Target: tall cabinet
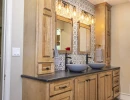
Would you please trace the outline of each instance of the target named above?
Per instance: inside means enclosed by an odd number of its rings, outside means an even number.
[[[23,60],[23,74],[25,75],[36,76],[41,74],[52,73],[54,72],[54,58],[55,40],[55,0],[25,0],[24,18],[24,41]]]
[[[110,65],[111,57],[111,5],[107,4],[109,3],[103,2],[105,3],[97,4],[95,7],[95,11],[96,9],[95,16],[96,20],[95,27],[95,33],[96,37],[95,35],[96,41],[96,45],[100,45],[102,48],[104,52],[103,53],[103,60],[105,64],[106,62],[106,65]]]

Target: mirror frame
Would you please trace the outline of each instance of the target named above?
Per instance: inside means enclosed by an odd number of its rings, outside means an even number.
[[[67,51],[68,54],[71,54],[73,51],[73,19],[71,17],[71,19],[63,17],[63,16],[56,15],[56,29],[57,31],[57,20],[63,21],[71,24],[72,26],[71,39],[71,46],[70,51]],[[62,54],[66,53],[66,50],[58,50],[59,53]],[[57,35],[55,39],[56,39],[55,42],[57,46]],[[56,32],[56,33],[57,33],[58,32]]]
[[[87,25],[83,23],[78,22],[78,54],[90,54],[91,50],[91,25]],[[87,51],[80,51],[80,27],[82,27],[90,30],[90,49]],[[87,33],[86,32],[86,34],[87,34]],[[86,38],[87,38],[87,37],[86,36]]]

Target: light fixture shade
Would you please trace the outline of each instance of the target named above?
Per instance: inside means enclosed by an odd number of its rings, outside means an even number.
[[[62,0],[58,0],[58,9],[61,10],[62,6]]]
[[[76,16],[76,7],[73,7],[73,15]]]

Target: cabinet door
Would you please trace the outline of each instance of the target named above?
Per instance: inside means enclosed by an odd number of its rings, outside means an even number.
[[[82,76],[84,77],[80,77],[76,79],[75,80],[75,100],[89,100],[89,83],[88,78],[85,77],[87,76]]]
[[[98,76],[98,100],[106,100],[105,97],[105,86],[106,88],[105,81],[105,77],[106,73],[99,73]]]
[[[89,82],[89,100],[97,100],[97,75],[93,75],[89,77],[90,81]]]
[[[53,50],[55,46],[55,1],[53,0],[38,0],[38,12],[37,21],[38,19],[37,24],[37,31],[36,29],[38,37],[37,38],[38,46],[37,44],[38,48],[37,46],[38,52],[38,62],[44,62],[49,63],[47,62],[51,63],[54,62],[53,55],[54,57],[53,52]]]
[[[70,92],[66,92],[52,97],[50,97],[50,100],[73,100],[73,95],[72,91],[68,91]]]
[[[110,71],[106,73],[105,81],[105,85],[106,91],[105,90],[106,96],[106,100],[111,100],[112,98],[112,71]]]
[[[37,35],[37,54],[38,70],[38,74],[43,74],[50,73],[54,72],[54,56],[55,40],[55,0],[36,0],[38,1],[37,18],[37,31],[36,29]]]

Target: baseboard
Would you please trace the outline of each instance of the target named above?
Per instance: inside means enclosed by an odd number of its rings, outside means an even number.
[[[120,93],[120,99],[123,100],[130,100],[130,94],[124,93]]]

